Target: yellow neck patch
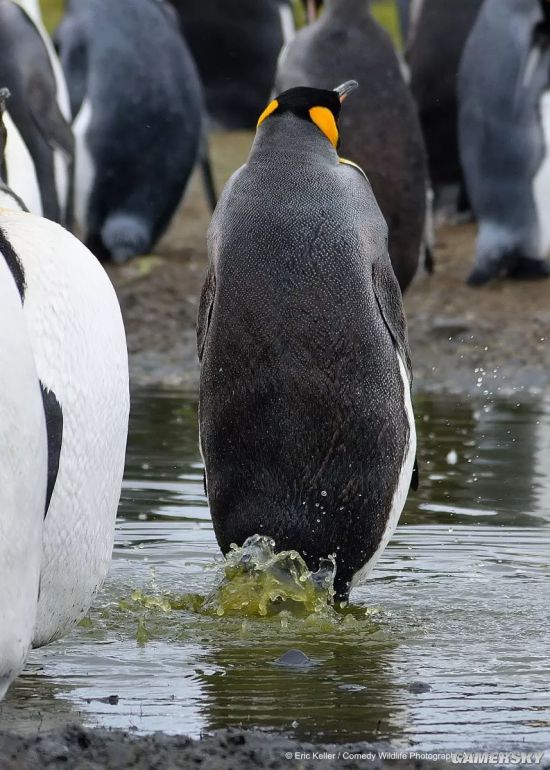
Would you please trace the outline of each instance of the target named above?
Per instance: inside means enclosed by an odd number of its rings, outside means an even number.
[[[311,119],[323,133],[335,148],[337,147],[339,138],[339,133],[333,113],[327,108],[318,106],[310,108],[309,113]]]
[[[259,118],[257,124],[257,129],[261,125],[263,121],[277,109],[279,105],[277,99],[275,99],[269,103],[269,104],[262,113]]]

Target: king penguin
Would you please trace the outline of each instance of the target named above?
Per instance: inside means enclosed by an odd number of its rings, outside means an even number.
[[[139,254],[147,254],[166,229],[182,197],[198,159],[202,135],[203,97],[197,70],[179,29],[176,14],[164,0],[71,0],[55,36],[69,87],[76,147],[75,216],[87,246],[100,258],[122,263]]]
[[[474,267],[468,279],[470,284],[478,285],[500,275],[520,277],[544,277],[550,274],[550,267],[546,260],[550,255],[550,17],[548,0],[485,0],[464,52],[459,73],[459,142],[466,184],[473,211],[479,223]]]
[[[113,287],[103,268],[83,244],[58,224],[25,211],[23,202],[5,185],[0,186],[0,216],[1,250],[16,265],[23,312],[40,385],[47,432],[47,481],[45,505],[41,511],[44,519],[39,601],[33,643],[37,647],[62,636],[85,614],[104,578],[111,560],[115,522],[123,474],[129,410],[129,388],[126,340],[119,304]],[[0,138],[0,160],[4,150]]]
[[[13,680],[22,669],[33,638],[38,598],[47,475],[47,444],[44,412],[38,376],[22,308],[21,293],[24,289],[23,275],[17,258],[7,243],[0,227],[0,587],[0,701]]]
[[[336,561],[335,595],[343,601],[352,587],[372,569],[394,531],[411,485],[415,480],[416,435],[410,394],[411,368],[401,294],[387,251],[387,227],[367,178],[359,167],[338,157],[340,103],[357,84],[353,80],[332,91],[298,86],[281,94],[263,111],[247,163],[232,176],[222,194],[208,231],[209,264],[198,313],[198,347],[200,362],[200,441],[209,503],[217,539],[223,553],[256,533],[274,538],[277,549],[297,549],[314,571],[323,559],[333,555]]]
[[[275,86],[278,92],[300,85],[327,89],[334,83],[355,76],[361,83],[361,92],[342,114],[342,156],[356,162],[364,169],[389,228],[389,254],[402,291],[407,288],[415,274],[420,258],[426,258],[426,267],[431,268],[430,239],[425,237],[429,230],[427,215],[428,177],[424,143],[415,104],[403,77],[400,64],[388,35],[375,21],[365,0],[326,0],[323,14],[312,24],[300,30],[283,53],[279,62]]]
[[[5,117],[9,130],[8,144],[5,149],[5,174],[10,185],[25,201],[30,210],[55,221],[70,225],[72,217],[72,175],[74,155],[74,139],[68,122],[69,114],[68,94],[59,62],[39,17],[35,5],[21,0],[0,0],[0,86],[10,90],[9,115]]]

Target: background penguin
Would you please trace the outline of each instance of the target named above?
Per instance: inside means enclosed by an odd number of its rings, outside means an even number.
[[[458,146],[457,78],[460,60],[466,42],[483,0],[411,0],[411,26],[408,37],[406,58],[410,68],[410,86],[418,105],[420,119],[427,149],[430,175],[436,198],[436,207],[443,207],[449,199],[455,209],[464,210],[469,207],[465,193]],[[446,191],[451,191],[450,199]]]
[[[197,64],[205,90],[206,103],[209,116],[214,126],[232,130],[254,128],[259,113],[268,101],[272,86],[279,52],[294,34],[294,22],[290,0],[180,0],[170,0],[180,15],[183,30]]]
[[[135,255],[148,253],[157,239],[162,235],[179,203],[198,157],[203,106],[200,85],[194,64],[177,26],[175,15],[163,1],[143,0],[71,0],[56,36],[69,86],[72,110],[77,115],[73,126],[77,144],[76,188],[75,212],[86,242],[98,257],[123,262]]]
[[[68,97],[59,65],[49,41],[39,22],[35,22],[21,4],[12,0],[0,0],[0,86],[9,88],[11,94],[8,123],[9,135],[5,161],[7,178],[13,189],[23,197],[31,210],[53,220],[70,224],[70,194],[74,141],[68,122]]]
[[[550,254],[550,22],[544,18],[540,3],[535,0],[486,0],[465,49],[459,76],[459,133],[461,154],[468,193],[479,225],[474,268],[469,278],[470,284],[480,284],[502,273],[520,276],[546,276],[550,270],[544,258]]]
[[[345,599],[352,584],[372,568],[396,526],[412,478],[416,439],[410,396],[410,366],[401,295],[387,252],[387,229],[367,178],[358,167],[340,161],[336,152],[340,101],[352,88],[346,83],[335,92],[300,87],[281,94],[263,112],[248,162],[233,175],[223,192],[209,229],[209,267],[201,298],[198,319],[198,346],[200,362],[200,443],[205,465],[208,497],[218,543],[224,553],[257,532],[274,538],[278,550],[296,548],[314,571],[323,557],[337,555],[336,592]]]
[[[426,223],[427,170],[423,140],[414,102],[405,83],[390,38],[372,18],[366,0],[331,0],[326,5],[326,10],[315,23],[299,31],[279,63],[275,87],[278,92],[300,84],[324,88],[354,76],[362,86],[341,117],[342,139],[341,155],[357,163],[364,169],[389,228],[389,249],[391,260],[402,290],[406,289],[415,274],[424,242]]]
[[[123,473],[129,409],[128,366],[125,334],[119,306],[114,290],[104,270],[91,253],[75,238],[57,224],[21,210],[16,198],[4,190],[1,194],[0,223],[3,254],[9,253],[21,270],[19,284],[25,318],[41,388],[47,428],[48,452],[47,483],[40,590],[34,645],[39,646],[59,637],[84,615],[106,574],[110,562],[114,536],[114,527]]]
[[[0,701],[13,680],[21,670],[33,638],[38,597],[42,539],[42,525],[46,499],[47,455],[46,430],[41,392],[19,294],[12,270],[22,289],[21,267],[6,242],[0,228],[0,534]]]

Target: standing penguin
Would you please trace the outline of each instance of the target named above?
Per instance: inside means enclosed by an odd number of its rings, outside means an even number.
[[[398,60],[389,37],[375,21],[365,0],[327,0],[325,11],[315,23],[299,31],[279,63],[275,86],[278,92],[301,84],[327,89],[335,81],[343,81],[355,73],[361,84],[361,92],[342,116],[342,156],[357,163],[364,169],[389,228],[389,256],[403,292],[415,275],[420,255],[425,253],[427,170],[423,140],[414,102],[404,81]]]
[[[0,700],[22,668],[33,638],[38,598],[42,542],[42,530],[46,496],[47,462],[46,428],[40,387],[22,308],[20,292],[24,291],[24,277],[21,266],[0,230],[0,599]]]
[[[198,67],[205,90],[206,106],[213,126],[231,130],[254,128],[259,113],[269,98],[279,53],[284,44],[289,42],[294,33],[294,25],[290,0],[170,0],[180,15],[182,28]]]
[[[417,103],[427,149],[430,175],[436,198],[436,207],[442,207],[449,198],[447,191],[451,191],[458,210],[468,209],[459,155],[458,138],[457,79],[460,60],[467,38],[475,22],[483,0],[412,0],[409,32],[407,42],[407,59],[410,69],[411,79],[410,86]]]
[[[0,86],[8,88],[11,94],[8,120],[9,138],[5,153],[5,168],[7,180],[15,191],[24,198],[32,211],[58,222],[69,223],[71,217],[70,182],[74,152],[74,141],[68,121],[68,96],[59,65],[52,46],[39,22],[35,22],[22,3],[12,0],[0,0]]]
[[[546,13],[547,0],[486,0],[465,49],[459,76],[459,135],[461,155],[467,187],[473,210],[479,222],[474,268],[468,280],[474,285],[483,283],[500,274],[528,277],[540,277],[549,275],[549,265],[544,259],[550,255],[550,20]]]
[[[387,228],[366,176],[356,165],[338,159],[340,103],[357,84],[349,81],[333,91],[299,87],[282,93],[263,111],[248,162],[234,174],[224,190],[208,231],[209,265],[198,316],[198,346],[200,362],[200,443],[205,465],[208,497],[216,535],[223,553],[256,533],[274,538],[277,549],[298,549],[312,570],[318,569],[320,560],[334,554],[337,568],[335,586],[337,598],[346,599],[351,586],[372,569],[395,529],[413,477],[416,437],[410,394],[411,371],[401,295],[387,252]]]
[[[47,430],[47,481],[39,603],[33,644],[39,646],[59,637],[84,615],[107,572],[111,557],[115,521],[123,474],[129,410],[128,367],[125,334],[116,294],[104,270],[91,253],[73,236],[57,224],[24,211],[18,198],[4,185],[0,190],[0,216],[1,250],[16,265],[24,315],[40,383]],[[0,159],[3,148],[0,136]]]
[[[135,255],[148,253],[167,227],[179,203],[198,158],[203,107],[201,89],[195,66],[178,28],[176,16],[164,0],[71,0],[56,36],[69,87],[72,111],[76,116],[73,126],[77,145],[75,214],[87,244],[98,257],[121,263]]]

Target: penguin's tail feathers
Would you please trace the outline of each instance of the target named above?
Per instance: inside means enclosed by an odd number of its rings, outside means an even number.
[[[116,212],[108,217],[101,230],[101,237],[104,245],[108,251],[112,261],[118,264],[123,264],[135,256],[149,253],[152,244],[149,226],[137,214],[122,212]]]

